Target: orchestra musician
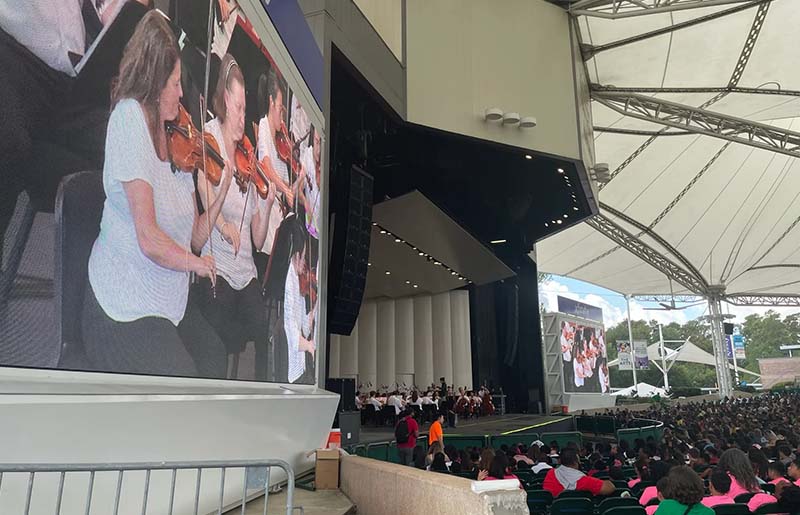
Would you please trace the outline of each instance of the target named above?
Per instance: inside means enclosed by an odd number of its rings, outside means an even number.
[[[216,261],[216,288],[212,289],[212,280],[204,279],[200,284],[202,309],[205,316],[225,342],[228,349],[237,352],[243,342],[254,342],[256,351],[256,380],[265,380],[267,373],[267,345],[268,333],[266,312],[264,308],[253,255],[253,243],[257,249],[263,245],[269,226],[275,188],[270,186],[266,200],[260,197],[251,181],[247,183],[243,193],[236,181],[230,181],[225,192],[205,179],[203,173],[199,171],[197,183],[200,201],[205,206],[207,201],[214,202],[221,196],[223,200],[221,212],[212,228],[212,241],[207,242],[201,253],[205,256],[213,254]],[[236,152],[244,137],[246,104],[243,74],[237,62],[229,53],[223,57],[212,104],[216,118],[206,123],[206,130],[215,137],[220,146],[220,153],[224,160],[233,163]]]
[[[165,124],[178,116],[181,96],[181,65],[176,37],[164,17],[157,11],[150,11],[140,21],[125,49],[112,94],[113,109],[108,124],[102,183],[106,194],[99,235],[92,248],[88,266],[89,287],[86,292],[83,316],[83,335],[87,356],[94,367],[108,371],[223,378],[226,371],[226,354],[222,342],[196,306],[188,300],[190,273],[215,281],[216,275],[215,258],[208,254],[197,256],[208,238],[208,227],[217,218],[226,196],[219,195],[201,216],[198,211],[192,175],[171,167]],[[226,192],[233,176],[226,165],[221,180],[221,191]]]
[[[308,237],[304,224],[300,221],[296,220],[289,225],[290,249],[290,262],[285,283],[284,298],[284,311],[283,320],[287,343],[288,357],[288,382],[313,382],[313,359],[315,355],[316,345],[314,337],[315,331],[315,323],[316,303],[311,303],[310,310],[300,286],[302,273],[306,266],[306,248]]]

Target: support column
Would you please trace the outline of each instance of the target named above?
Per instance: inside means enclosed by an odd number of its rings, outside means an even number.
[[[359,379],[366,390],[377,390],[378,386],[377,379],[377,311],[375,302],[362,303],[358,320],[358,361]]]
[[[413,298],[414,322],[413,333],[414,331],[414,368],[416,385],[421,389],[430,386],[438,377],[434,379],[433,364],[432,298],[428,295]]]
[[[358,322],[356,322],[349,336],[343,335],[339,337],[339,343],[340,347],[339,354],[339,377],[352,378],[356,379],[356,388],[361,389],[359,386],[362,380],[359,378],[358,357]]]
[[[711,324],[713,347],[717,372],[717,379],[721,398],[732,395],[732,387],[729,367],[728,364],[726,345],[722,326],[723,318],[720,297],[715,295],[708,298],[709,310],[710,315],[709,318]]]
[[[448,291],[444,293],[435,295],[432,300],[433,342],[433,370],[435,378],[444,377],[447,384],[454,384],[452,350],[452,335],[450,301],[450,295]]]
[[[328,377],[332,378],[336,378],[340,377],[340,362],[341,336],[337,334],[331,334],[329,341],[329,362]]]
[[[395,301],[395,369],[396,379],[398,383],[405,382],[408,387],[417,382],[414,374],[414,306],[412,298],[402,298]]]
[[[377,383],[380,388],[386,388],[390,391],[394,390],[396,382],[395,377],[395,301],[390,299],[388,300],[383,300],[377,303]]]
[[[472,365],[470,331],[469,298],[469,292],[465,290],[458,290],[450,292],[451,325],[452,345],[453,382],[458,386],[465,386],[468,390],[473,388],[472,379]]]

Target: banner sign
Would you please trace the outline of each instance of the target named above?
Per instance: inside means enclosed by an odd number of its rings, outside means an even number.
[[[617,351],[619,364],[618,366],[619,370],[633,370],[633,360],[630,343],[627,341],[618,341],[616,344]]]
[[[558,296],[557,299],[558,312],[568,314],[603,323],[603,314],[601,308],[587,304],[571,299],[560,296]]]
[[[645,341],[634,341],[633,349],[634,351],[634,359],[635,365],[637,370],[645,370],[649,369],[649,358],[647,348],[648,343]]]

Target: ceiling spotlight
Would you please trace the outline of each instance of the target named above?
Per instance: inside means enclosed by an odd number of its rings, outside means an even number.
[[[560,220],[556,220],[557,225],[558,224],[562,224],[562,220],[558,219]],[[388,272],[387,273],[388,275]]]
[[[530,160],[534,158],[529,154],[526,154],[525,156],[525,160],[526,159]]]
[[[451,275],[457,275],[455,271],[451,271]]]
[[[380,229],[380,234],[387,234],[387,231],[382,229],[381,231]]]
[[[374,226],[375,226],[379,225],[375,222],[372,222],[373,227]]]
[[[418,288],[418,286],[419,285],[415,284],[414,283],[413,288]]]
[[[402,240],[399,238],[395,238],[395,242],[398,243],[400,243]]]
[[[370,262],[368,262],[368,266],[372,266],[372,263]]]
[[[556,220],[551,220],[551,223],[555,224],[556,222]]]
[[[498,240],[493,240],[489,242],[492,244],[500,244],[505,243],[508,241],[505,239],[496,239]]]
[[[385,275],[390,275],[391,273],[391,272],[387,270],[386,272],[385,270]],[[560,221],[559,222],[560,224]]]
[[[506,125],[511,125],[516,124],[520,122],[520,117],[519,113],[511,112],[509,113],[505,113],[503,116],[503,123]]]
[[[423,252],[419,252],[418,255],[421,256],[425,256],[425,253]]]
[[[437,261],[434,261],[434,264],[437,265],[441,265],[441,262]]]
[[[545,227],[549,227],[549,225],[546,221],[544,224]]]
[[[573,209],[574,211],[578,211],[580,209],[576,206],[574,206]]]
[[[564,219],[568,218],[568,216],[569,215],[565,214],[563,216]]]
[[[405,282],[406,284],[410,284],[412,283],[408,280],[406,280]]]
[[[565,173],[563,169],[562,168],[558,168],[557,170],[559,174],[563,174]]]
[[[493,122],[501,120],[503,117],[503,112],[500,108],[494,107],[492,108],[487,108],[484,114],[485,120]]]
[[[519,127],[522,128],[532,128],[536,127],[537,123],[537,119],[534,117],[530,116],[526,116],[521,118]]]

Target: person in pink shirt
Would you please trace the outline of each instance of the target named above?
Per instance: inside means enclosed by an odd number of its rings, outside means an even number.
[[[779,461],[775,461],[777,462],[770,463],[767,470],[768,478],[770,484],[776,485],[783,482],[789,482],[786,478],[786,467]]]
[[[701,502],[704,506],[711,507],[721,504],[734,504],[735,500],[729,494],[732,481],[730,476],[724,471],[718,470],[711,474],[709,485],[711,495],[703,498]]]
[[[725,451],[720,457],[717,469],[728,473],[731,477],[731,486],[728,493],[730,497],[735,499],[738,495],[749,493],[754,494],[748,503],[748,508],[753,511],[763,504],[773,503],[778,501],[774,496],[762,492],[750,461],[747,455],[739,449],[733,448]]]
[[[657,483],[669,473],[671,467],[666,461],[654,461],[649,464],[650,480]],[[657,486],[649,486],[643,490],[639,498],[640,505],[647,506],[649,502],[657,498],[658,496],[658,490]]]
[[[643,460],[640,460],[635,463],[634,467],[638,477],[632,479],[628,481],[628,488],[633,488],[637,484],[644,480],[645,481],[649,481],[649,474],[647,464],[647,462]]]
[[[489,480],[510,479],[514,479],[518,480],[518,477],[510,472],[508,468],[509,463],[506,454],[500,453],[495,455],[487,472],[484,470],[478,472],[478,481]],[[522,488],[521,482],[519,487]]]

